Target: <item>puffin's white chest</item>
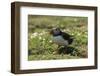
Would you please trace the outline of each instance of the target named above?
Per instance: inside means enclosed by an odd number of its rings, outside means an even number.
[[[68,41],[63,39],[62,36],[54,36],[53,38],[53,42],[59,45],[66,46],[68,45]]]

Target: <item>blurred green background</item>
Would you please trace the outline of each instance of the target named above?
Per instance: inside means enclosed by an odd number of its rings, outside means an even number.
[[[87,51],[88,50],[87,48],[88,40],[87,42],[88,38],[88,32],[87,28],[88,22],[88,18],[86,17],[79,17],[63,16],[54,16],[38,15],[28,15],[28,60],[48,60],[65,59],[72,59],[81,58],[85,58],[89,57],[86,55],[88,54]],[[55,28],[58,27],[63,31],[73,36],[74,38],[74,40],[72,44],[70,45],[68,50],[66,50],[70,52],[67,53],[63,52],[54,54],[55,51],[57,51],[57,45],[53,43],[52,42],[52,37],[49,33],[49,31],[53,28]],[[65,51],[60,49],[59,49],[58,51]]]

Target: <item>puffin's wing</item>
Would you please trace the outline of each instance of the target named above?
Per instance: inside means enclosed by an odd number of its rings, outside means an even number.
[[[67,33],[63,32],[62,33],[62,37],[66,40],[67,40],[70,45],[73,41],[73,37]]]
[[[67,40],[72,36],[64,32],[62,32],[62,37],[66,40]]]

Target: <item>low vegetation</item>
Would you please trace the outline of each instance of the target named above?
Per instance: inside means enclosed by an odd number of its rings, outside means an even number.
[[[87,23],[88,25],[87,21],[87,17],[73,17],[65,16],[67,17],[62,16],[64,17],[58,16],[45,16],[33,15],[29,15],[28,18],[28,60],[51,60],[55,59],[53,60],[60,59],[69,59],[82,58],[86,58],[87,56],[87,46],[88,42],[87,40],[88,38]],[[67,50],[64,50],[63,47],[62,47],[57,50],[57,46],[58,47],[56,44],[52,43],[52,37],[49,33],[49,32],[52,28],[57,27],[58,27],[63,31],[73,36],[74,37],[74,41],[73,42],[70,46],[69,45]],[[58,51],[58,53],[56,53],[54,52]]]

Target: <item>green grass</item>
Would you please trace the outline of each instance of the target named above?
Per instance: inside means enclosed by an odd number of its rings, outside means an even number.
[[[64,55],[54,55],[51,54],[47,55],[30,55],[29,58],[31,60],[42,60],[40,59],[45,60],[51,60],[64,59],[77,59],[75,58],[79,59],[79,57],[77,56]]]
[[[87,21],[88,20],[87,17],[66,17],[62,16],[64,17],[58,16],[43,16],[33,15],[29,15],[28,18],[28,54],[29,52],[28,56],[28,60],[48,60],[65,59],[69,59],[82,58],[86,58],[87,56],[87,48],[88,40],[87,42],[88,37],[87,24],[88,24]],[[57,45],[53,43],[52,42],[52,37],[49,33],[49,31],[53,28],[55,27],[58,27],[63,31],[67,33],[68,33],[74,37],[74,41],[69,47],[67,51],[69,51],[69,53],[64,52],[66,51],[66,50],[62,48],[62,47],[57,50]],[[56,53],[54,52],[59,52],[59,51],[62,53]]]

